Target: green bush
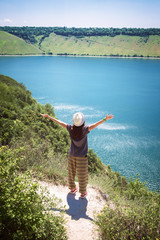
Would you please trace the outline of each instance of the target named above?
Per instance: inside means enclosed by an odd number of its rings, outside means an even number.
[[[21,153],[22,149],[16,150],[12,150],[6,147],[2,147],[0,150],[0,183],[1,181],[0,192],[1,196],[0,203],[0,238],[8,240],[35,240],[39,239],[44,240],[53,239],[62,240],[67,239],[65,229],[63,225],[62,225],[64,221],[62,217],[58,217],[53,215],[50,211],[51,207],[56,207],[58,203],[55,197],[50,198],[47,192],[40,188],[37,182],[33,181],[29,173],[22,174],[18,171],[21,159]]]
[[[104,166],[100,159],[95,152],[91,149],[89,149],[88,152],[87,157],[88,155],[88,169],[90,173],[97,173],[103,170],[104,170]]]
[[[105,172],[106,174],[112,182],[112,185],[113,189],[121,193],[128,188],[128,183],[126,177],[122,176],[121,175],[119,172],[114,172],[111,168],[109,164],[108,166],[106,166],[105,170],[106,170]]]
[[[157,195],[157,199],[155,199],[140,207],[133,208],[129,207],[125,207],[115,206],[112,209],[110,206],[106,206],[102,212],[102,213],[97,216],[96,222],[100,228],[101,234],[103,240],[121,240],[119,239],[130,240],[156,240],[160,239],[160,204],[159,206],[160,200],[160,196]]]
[[[127,185],[127,187],[123,192],[123,193],[127,199],[132,200],[139,200],[141,199],[144,200],[142,199],[149,200],[151,199],[157,194],[151,191],[150,192],[146,183],[140,182],[138,173],[135,180],[131,177]]]

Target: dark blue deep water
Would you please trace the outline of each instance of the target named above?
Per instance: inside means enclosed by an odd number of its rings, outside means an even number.
[[[132,176],[136,178],[136,174],[140,174],[140,180],[147,183],[150,189],[155,190],[160,190],[160,60],[141,59],[94,58],[69,57],[40,56],[36,57],[0,57],[0,73],[11,77],[20,82],[24,83],[28,89],[32,92],[32,96],[39,102],[43,104],[48,103],[52,104],[55,108],[56,117],[68,123],[72,123],[72,116],[76,111],[80,111],[84,113],[86,120],[86,124],[91,124],[103,118],[108,113],[114,114],[114,119],[103,124],[89,134],[89,148],[92,148],[106,165],[110,164],[112,169],[119,172],[128,178]]]

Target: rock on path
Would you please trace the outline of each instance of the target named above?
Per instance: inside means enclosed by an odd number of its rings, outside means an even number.
[[[54,185],[50,183],[42,182],[39,184],[47,188],[51,195],[53,195],[53,194],[58,198],[62,200],[62,206],[65,206],[65,217],[66,221],[65,226],[67,231],[68,239],[71,240],[80,240],[84,239],[91,240],[95,240],[99,238],[97,227],[94,223],[93,221],[94,217],[94,214],[100,212],[104,206],[106,202],[106,201],[102,195],[99,190],[89,185],[88,186],[87,188],[88,194],[87,198],[82,199],[78,197],[81,195],[77,191],[76,195],[69,194],[69,190],[68,187],[60,185]]]

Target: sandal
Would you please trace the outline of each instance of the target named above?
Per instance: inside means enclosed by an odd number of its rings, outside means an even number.
[[[71,194],[75,194],[78,190],[77,186],[76,188],[72,189],[69,193]]]
[[[88,193],[86,191],[85,193],[80,195],[80,198],[85,198],[86,197]]]

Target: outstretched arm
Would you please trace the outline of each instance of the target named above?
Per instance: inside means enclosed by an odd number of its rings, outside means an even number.
[[[108,115],[108,113],[105,118],[91,125],[90,125],[88,130],[90,131],[94,129],[101,124],[108,120],[112,119],[113,117],[113,115],[112,114]]]
[[[48,118],[57,123],[64,128],[67,128],[67,124],[61,121],[49,116],[48,114],[39,114],[42,116]]]

